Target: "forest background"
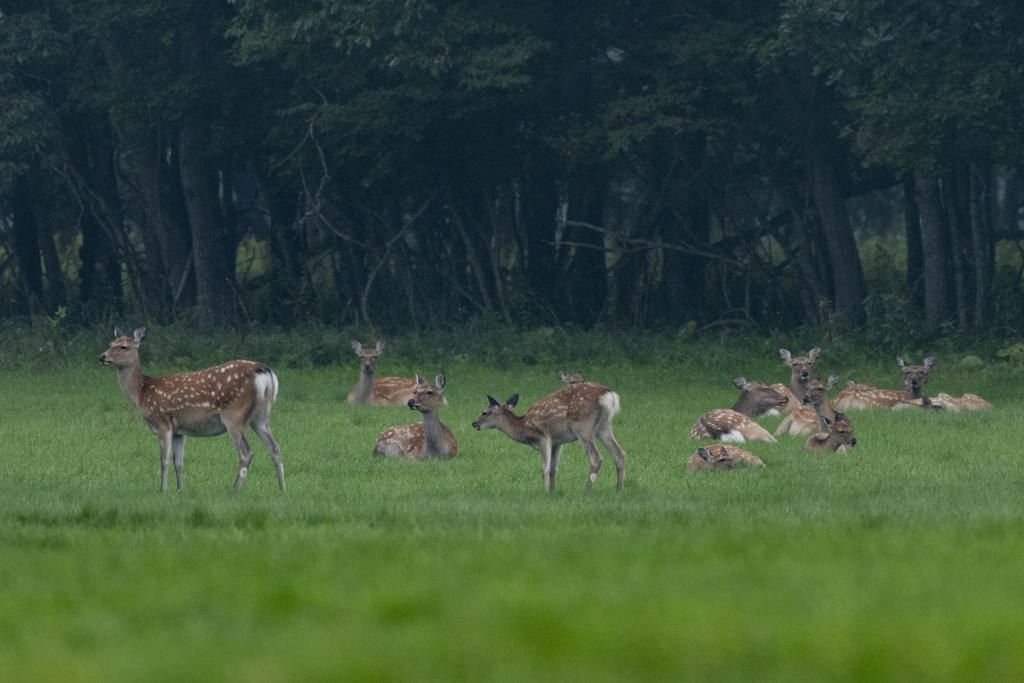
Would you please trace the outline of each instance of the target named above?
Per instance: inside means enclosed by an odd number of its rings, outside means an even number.
[[[607,327],[627,331],[788,331],[827,323],[906,348],[937,335],[1016,338],[1024,321],[1021,163],[1024,158],[1024,4],[1010,0],[571,1],[327,0],[9,0],[0,5],[0,313],[8,328],[35,319],[70,331],[126,318],[198,328],[292,329],[308,324],[413,333],[485,323],[532,329]]]

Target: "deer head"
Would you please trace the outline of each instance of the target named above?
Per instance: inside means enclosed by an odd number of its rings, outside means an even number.
[[[697,452],[700,458],[706,462],[710,468],[715,469],[729,470],[734,468],[735,464],[734,458],[728,453],[725,447],[721,447],[718,453],[713,454],[706,448],[700,447]]]
[[[104,365],[113,365],[117,367],[123,367],[133,363],[138,363],[138,346],[146,338],[147,328],[143,326],[136,329],[132,338],[126,336],[119,327],[115,326],[115,339],[110,345],[107,351],[99,356],[99,361]]]
[[[808,383],[807,392],[803,400],[803,405],[816,406],[820,405],[827,400],[827,392],[838,383],[839,376],[835,375],[830,376],[827,382],[823,382],[819,379],[819,375],[816,373],[813,379]]]
[[[744,377],[737,377],[732,380],[734,384],[741,392],[741,396],[731,409],[750,417],[760,415],[772,409],[780,409],[788,404],[789,398],[782,395],[771,387],[760,381],[747,382]]]
[[[835,450],[842,446],[846,446],[851,447],[856,445],[856,438],[853,437],[852,426],[847,416],[843,413],[836,413],[834,422],[824,418],[826,424],[831,430],[828,440],[831,450]]]
[[[371,375],[374,373],[378,358],[385,348],[385,344],[384,340],[378,341],[374,350],[364,350],[358,341],[352,340],[351,345],[355,352],[360,358],[363,373]]]
[[[921,398],[921,392],[924,385],[928,380],[928,372],[933,365],[935,360],[934,356],[929,356],[924,359],[923,365],[907,366],[901,357],[897,357],[897,361],[900,368],[904,374],[904,391],[910,394],[913,399]]]
[[[417,374],[415,376],[416,386],[413,391],[413,398],[409,399],[408,404],[410,409],[419,411],[423,413],[434,412],[443,401],[442,391],[445,385],[445,375],[442,373],[436,376],[434,384],[429,383]]]
[[[478,430],[495,428],[504,423],[506,414],[513,415],[512,410],[517,404],[518,400],[518,394],[514,394],[503,404],[498,402],[488,394],[489,405],[483,412],[479,418],[472,423],[472,427]]]
[[[810,371],[811,365],[817,360],[821,350],[819,346],[810,351],[808,357],[799,357],[793,358],[788,350],[784,349],[780,349],[780,355],[786,364],[791,367],[792,377],[795,380],[799,379],[800,381],[805,382],[810,380]]]
[[[556,372],[558,379],[567,384],[572,384],[585,382],[580,371],[572,375],[567,375],[563,372],[560,370]]]

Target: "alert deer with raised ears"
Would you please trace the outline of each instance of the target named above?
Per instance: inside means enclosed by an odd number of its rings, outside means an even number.
[[[689,458],[686,468],[690,471],[695,471],[707,469],[732,469],[739,465],[747,465],[765,467],[764,463],[755,455],[736,446],[725,444],[712,444],[707,446],[698,448]]]
[[[433,384],[416,375],[413,396],[407,403],[410,409],[419,411],[422,415],[422,421],[408,425],[389,428],[379,435],[374,446],[373,455],[380,457],[393,457],[409,460],[422,460],[430,458],[451,458],[457,456],[457,442],[450,429],[439,421],[438,408],[445,403],[442,394],[445,384],[445,374],[440,373]]]
[[[353,340],[351,346],[360,359],[361,374],[358,382],[347,397],[347,403],[351,405],[406,405],[412,397],[417,383],[414,379],[395,377],[374,378],[377,362],[385,347],[384,340],[378,341],[375,348],[370,350],[363,349],[360,342]]]
[[[807,357],[792,357],[788,349],[780,349],[779,353],[783,360],[791,369],[791,376],[789,388],[797,398],[798,404],[802,404],[808,385],[811,380],[811,367],[819,356],[821,351],[820,347],[812,348]]]
[[[610,453],[615,463],[617,478],[617,491],[624,488],[625,453],[614,437],[612,426],[613,417],[620,411],[619,395],[606,387],[591,382],[569,383],[564,387],[532,404],[524,416],[516,416],[513,411],[518,402],[518,393],[502,404],[488,395],[489,405],[472,425],[476,430],[497,429],[516,442],[528,445],[540,453],[543,479],[545,491],[553,491],[561,453],[564,445],[578,440],[589,459],[590,471],[585,490],[591,491],[603,461],[594,441],[600,440]]]
[[[278,377],[269,367],[257,362],[238,360],[196,372],[147,377],[141,370],[138,348],[146,336],[146,327],[139,327],[130,338],[115,326],[115,339],[99,359],[102,364],[115,366],[122,392],[137,409],[151,430],[159,438],[162,492],[167,489],[169,463],[173,460],[178,490],[182,489],[182,476],[185,436],[210,437],[228,432],[237,451],[240,466],[233,487],[240,490],[246,478],[254,454],[244,434],[249,425],[266,447],[275,466],[280,490],[286,490],[280,449],[272,435],[269,424],[269,414],[278,392]]]
[[[826,420],[833,421],[836,414],[828,398],[828,390],[835,386],[839,379],[838,375],[831,375],[827,382],[823,382],[816,376],[808,385],[808,391],[804,399],[804,406],[791,413],[784,419],[775,432],[776,436],[787,434],[811,434],[827,431]]]
[[[835,413],[835,420],[824,419],[829,432],[815,434],[809,437],[805,443],[804,451],[814,451],[850,452],[857,442],[853,435],[852,426],[846,415],[842,413]]]
[[[939,404],[922,397],[922,389],[928,380],[928,373],[935,361],[934,356],[928,356],[920,366],[907,366],[901,357],[897,357],[897,362],[904,375],[904,391],[875,389],[872,384],[858,384],[849,386],[837,395],[834,405],[837,410],[883,408],[900,410],[917,408],[921,409],[942,408]]]

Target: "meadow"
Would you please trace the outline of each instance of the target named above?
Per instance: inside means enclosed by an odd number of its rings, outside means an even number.
[[[749,447],[768,467],[689,474],[684,463],[699,444],[686,435],[701,412],[734,403],[733,376],[787,382],[789,373],[768,342],[756,357],[711,344],[686,346],[667,363],[595,362],[568,356],[563,364],[482,361],[451,354],[430,364],[430,350],[382,355],[377,375],[446,374],[449,405],[440,414],[460,442],[455,461],[397,462],[371,458],[373,439],[385,428],[418,420],[407,408],[348,407],[344,399],[358,377],[354,354],[322,367],[277,368],[281,391],[270,421],[283,453],[287,492],[279,494],[270,459],[254,437],[256,455],[243,491],[231,490],[238,460],[227,436],[187,440],[183,492],[160,493],[157,442],[120,391],[112,369],[79,361],[54,371],[12,370],[0,372],[0,681],[250,681],[666,680],[739,681],[1007,681],[1024,679],[1024,458],[1024,411],[1018,402],[1020,374],[986,357],[981,366],[940,354],[924,394],[977,392],[997,406],[992,412],[851,412],[857,447],[852,455],[803,453],[801,435]],[[592,493],[584,494],[587,462],[578,444],[565,446],[554,494],[543,493],[539,455],[496,431],[475,432],[469,425],[493,397],[520,395],[519,411],[558,387],[557,369],[582,372],[622,396],[614,432],[627,454],[625,491],[616,494],[614,465],[607,456]],[[820,372],[897,389],[900,377],[894,360],[869,354],[843,366],[823,343]],[[201,368],[189,360],[150,362],[143,344],[143,368],[150,374]],[[758,419],[773,432],[781,417]]]

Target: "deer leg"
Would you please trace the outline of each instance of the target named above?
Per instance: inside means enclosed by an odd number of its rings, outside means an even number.
[[[617,473],[617,490],[621,491],[624,486],[624,477],[625,455],[624,451],[616,440],[610,428],[600,431],[598,436],[614,459]]]
[[[172,447],[172,432],[170,428],[159,429],[158,436],[160,451],[161,481],[161,492],[167,491],[168,475],[168,467],[171,459]]]
[[[267,419],[252,425],[255,432],[268,451],[273,462],[276,470],[280,490],[284,492],[285,486],[283,468],[279,446],[273,437]]]
[[[545,439],[539,444],[538,449],[541,455],[542,475],[544,483],[544,488],[547,493],[552,490],[553,478],[550,473],[551,460],[552,456],[552,444],[549,439]]]
[[[555,478],[561,453],[563,448],[562,444],[552,446],[550,461],[548,469],[548,478],[550,482],[550,490],[554,491],[555,483]]]
[[[182,476],[185,438],[184,435],[172,435],[172,442],[173,459],[177,483],[177,489],[180,491],[183,487]]]
[[[236,424],[231,424],[225,423],[238,453],[239,459],[239,470],[234,485],[234,489],[241,489],[248,472],[249,466],[253,457],[253,451],[245,436],[244,429],[244,423],[240,426]],[[223,415],[221,415],[222,422],[224,422]]]
[[[590,492],[595,481],[603,460],[596,446],[593,433],[577,434],[580,443],[588,457],[590,464],[590,472],[586,486],[586,491]]]

